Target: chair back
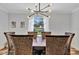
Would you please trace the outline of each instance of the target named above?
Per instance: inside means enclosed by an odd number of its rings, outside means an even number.
[[[67,45],[68,50],[67,54],[71,55],[70,54],[70,52],[71,44],[72,40],[75,35],[75,33],[67,32],[65,32],[65,35],[69,35],[70,36],[67,42],[68,47]]]
[[[11,37],[13,41],[15,49],[15,55],[32,55],[32,45],[33,39],[33,35],[11,35]]]
[[[51,32],[42,32],[42,39],[46,39],[46,35],[51,35]]]
[[[66,44],[69,37],[70,36],[64,35],[46,35],[46,54],[49,55],[64,55],[66,52]]]
[[[34,35],[34,39],[38,38],[37,37],[37,32],[28,32],[28,35]]]
[[[4,32],[4,34],[7,40],[8,48],[8,53],[9,55],[11,50],[12,51],[14,46],[10,36],[11,34],[15,34],[15,32]]]

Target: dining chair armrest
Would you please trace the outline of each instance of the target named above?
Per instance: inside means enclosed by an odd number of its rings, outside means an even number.
[[[67,55],[67,53],[69,49],[67,45],[64,47],[64,55]]]

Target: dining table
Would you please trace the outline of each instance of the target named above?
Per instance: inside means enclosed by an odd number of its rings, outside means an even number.
[[[34,39],[33,40],[32,46],[35,47],[45,47],[46,45],[46,40],[44,39],[42,39],[42,35],[37,35],[37,37],[38,38]]]
[[[45,54],[46,46],[46,39],[44,39],[43,40],[42,35],[37,35],[37,38],[35,39],[33,39],[32,48],[33,46],[33,53],[37,54],[38,55],[44,54],[43,55]]]

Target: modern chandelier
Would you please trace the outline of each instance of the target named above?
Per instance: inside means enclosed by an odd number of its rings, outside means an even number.
[[[33,10],[31,8],[27,8],[28,10],[34,12],[28,16],[31,17],[35,15],[39,15],[38,14],[42,15],[46,17],[49,17],[49,15],[46,15],[51,12],[48,10],[44,10],[48,8],[50,9],[51,5],[51,4],[46,5],[45,7],[41,8],[41,4],[39,2],[36,6],[35,4],[35,8],[37,9]]]

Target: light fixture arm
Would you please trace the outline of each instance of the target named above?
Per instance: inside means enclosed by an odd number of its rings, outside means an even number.
[[[39,13],[40,11],[40,2],[39,4]]]
[[[49,16],[41,13],[40,14],[47,17]]]
[[[41,9],[42,10],[46,9],[47,8],[51,6],[49,5],[47,5],[47,6]]]

